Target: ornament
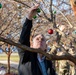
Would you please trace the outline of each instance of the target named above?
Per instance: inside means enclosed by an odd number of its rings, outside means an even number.
[[[2,4],[0,2],[0,8],[2,8]]]
[[[39,7],[37,10],[37,13],[40,13],[41,12]],[[35,19],[38,17],[36,16],[32,17]]]
[[[56,14],[56,10],[55,11],[54,9],[53,14]]]
[[[18,9],[21,9],[21,4],[19,4],[17,5]]]
[[[32,17],[35,19],[38,17],[36,16]]]
[[[49,29],[48,32],[49,34],[53,34],[53,30],[51,29]]]
[[[41,12],[39,7],[37,10],[38,14],[39,13]]]

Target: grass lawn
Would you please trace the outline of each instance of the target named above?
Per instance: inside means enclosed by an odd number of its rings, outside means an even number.
[[[12,53],[10,59],[11,61],[15,62],[19,62],[19,58],[18,53]],[[0,61],[3,61],[1,60],[5,61],[6,60],[7,62],[7,54],[3,53],[1,54],[0,55]],[[18,75],[18,70],[13,67],[10,67],[10,72],[15,75]],[[5,67],[5,71],[7,72],[7,65],[5,64],[1,64],[0,62],[0,67],[3,66]]]
[[[19,62],[19,58],[18,53],[12,53],[10,59],[10,60],[15,62]],[[0,55],[0,60],[7,60],[7,54],[3,53],[1,54]]]

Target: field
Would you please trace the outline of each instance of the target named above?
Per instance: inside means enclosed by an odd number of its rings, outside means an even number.
[[[12,53],[10,59],[10,60],[15,62],[19,62],[19,58],[18,53]],[[7,55],[5,53],[1,53],[3,54],[0,54],[0,61],[7,60]]]
[[[7,62],[5,62],[1,63],[1,61],[7,61],[7,55],[5,53],[1,53],[3,54],[0,54],[0,68],[2,66],[4,66],[5,70],[6,72],[7,70]],[[12,53],[10,59],[10,61],[14,63],[14,64],[18,63],[19,63],[19,57],[17,53]],[[18,69],[17,69],[13,67],[11,67],[10,70],[11,73],[15,75],[18,75]],[[18,65],[19,64],[17,64],[17,65]]]

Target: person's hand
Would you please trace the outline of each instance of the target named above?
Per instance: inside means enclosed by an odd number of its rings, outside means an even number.
[[[33,20],[31,19],[36,15],[38,7],[39,7],[39,4],[37,4],[35,5],[29,9],[29,12],[27,17],[29,20]]]

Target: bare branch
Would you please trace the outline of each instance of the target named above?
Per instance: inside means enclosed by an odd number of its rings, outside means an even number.
[[[69,24],[72,29],[73,27],[73,26],[66,16],[55,6],[53,4],[53,7],[59,11],[68,23]]]
[[[0,41],[5,42],[11,45],[13,45],[20,48],[24,50],[27,50],[31,52],[35,52],[40,53],[44,55],[50,60],[69,60],[76,64],[76,60],[75,62],[76,57],[73,56],[69,54],[59,56],[55,55],[52,55],[51,53],[51,55],[39,49],[35,49],[27,47],[27,46],[16,43],[8,39],[6,39],[2,37],[0,37]]]

